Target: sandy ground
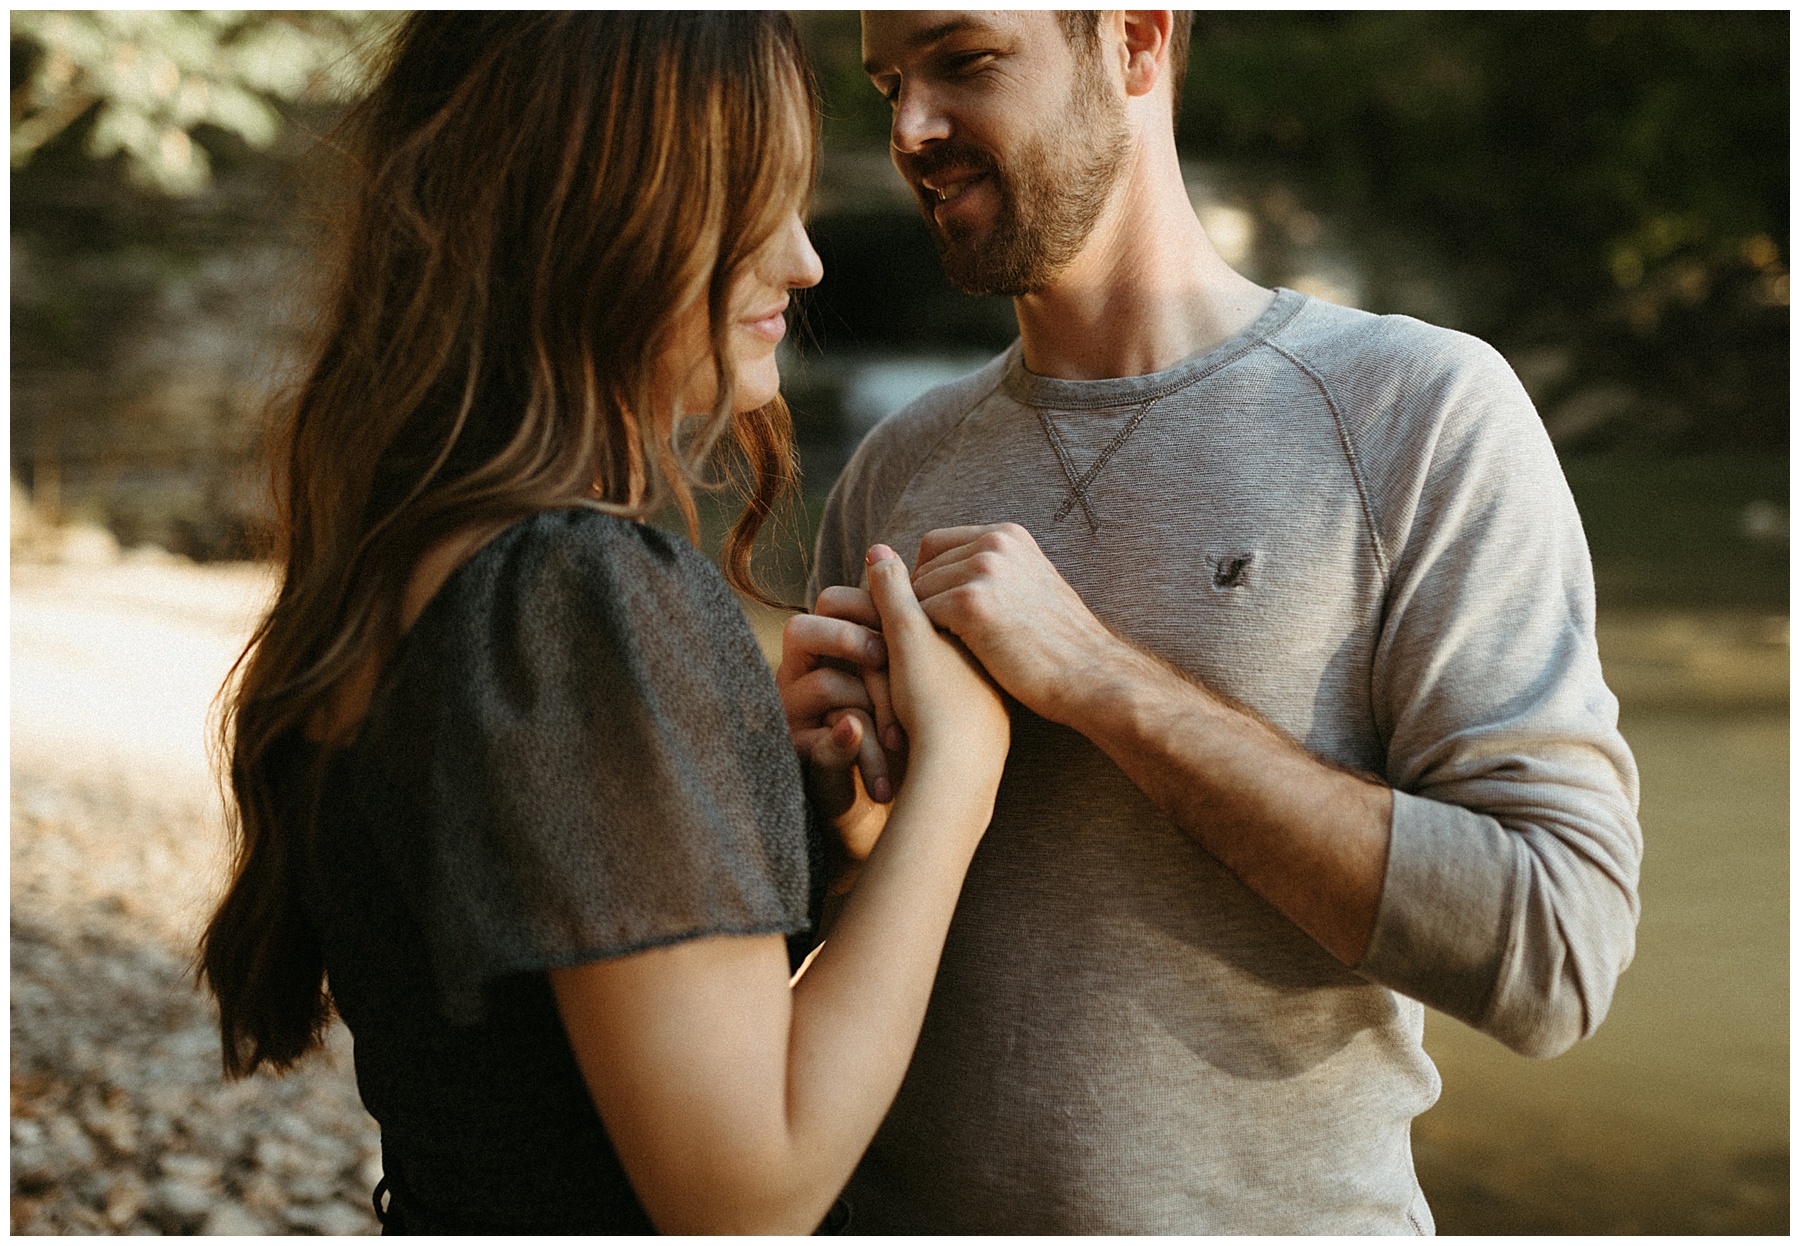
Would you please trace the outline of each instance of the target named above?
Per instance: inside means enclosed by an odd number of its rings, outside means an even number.
[[[195,934],[219,878],[220,818],[205,743],[211,701],[270,588],[263,570],[149,560],[83,568],[15,565],[11,585],[12,1225],[15,1232],[372,1232],[367,1196],[380,1170],[374,1129],[354,1095],[344,1034],[293,1076],[222,1084],[212,1012],[187,973]],[[1479,1036],[1435,1019],[1427,1041],[1446,1076],[1445,1101],[1415,1129],[1420,1174],[1445,1232],[1784,1232],[1787,1222],[1785,966],[1743,986],[1751,1054],[1692,1039],[1709,1031],[1693,986],[1734,956],[1767,958],[1768,937],[1716,954],[1684,928],[1658,934],[1648,917],[1636,977],[1593,1050],[1544,1066],[1517,1060]],[[1646,761],[1646,828],[1690,847],[1664,855],[1672,900],[1653,906],[1665,926],[1698,903],[1686,879],[1721,856],[1699,832],[1713,806],[1681,813],[1681,797],[1656,787],[1680,763],[1699,767],[1723,789],[1770,788],[1769,762],[1743,763],[1744,756],[1786,755],[1787,620],[1750,614],[1643,614],[1605,619],[1601,635],[1610,678],[1629,708],[1628,731]],[[1743,876],[1771,873],[1759,848],[1714,881],[1730,905]],[[1785,832],[1785,769],[1755,816]],[[1687,1038],[1669,1036],[1667,999],[1684,1000]],[[753,615],[766,651],[778,644],[779,616]],[[1692,725],[1695,706],[1748,736]],[[1785,931],[1785,840],[1778,895],[1770,893]],[[1657,1096],[1651,1105],[1611,1102],[1635,1093]],[[1716,1078],[1686,1076],[1711,1061]]]

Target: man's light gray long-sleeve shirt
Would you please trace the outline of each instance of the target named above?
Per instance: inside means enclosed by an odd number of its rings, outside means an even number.
[[[1420,1042],[1427,1003],[1528,1054],[1552,1054],[1594,1031],[1633,952],[1640,854],[1636,773],[1596,656],[1591,568],[1577,512],[1539,419],[1505,361],[1479,340],[1403,317],[1378,317],[1285,292],[1235,340],[1152,376],[1069,382],[1028,373],[1015,346],[976,373],[929,393],[870,433],[831,495],[821,530],[815,585],[861,583],[866,546],[883,540],[910,560],[926,530],[960,523],[1020,522],[1099,617],[1116,631],[1270,719],[1317,757],[1382,776],[1396,789],[1389,860],[1373,941],[1357,970],[1344,968],[1175,826],[1085,737],[1021,710],[995,814],[960,900],[919,1046],[897,1103],[850,1186],[851,1232],[1427,1232],[1432,1223],[1412,1170],[1408,1127],[1440,1089]]]

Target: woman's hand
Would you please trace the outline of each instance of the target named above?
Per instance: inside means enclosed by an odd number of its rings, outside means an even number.
[[[890,547],[877,544],[868,553],[870,593],[880,617],[888,652],[888,689],[894,714],[905,731],[910,766],[937,764],[957,767],[975,777],[997,782],[1010,741],[1010,719],[1001,694],[959,640],[937,630],[918,603],[907,568]]]

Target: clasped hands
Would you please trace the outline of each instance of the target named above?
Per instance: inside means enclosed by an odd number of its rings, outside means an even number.
[[[1123,643],[1098,620],[1023,528],[1011,523],[936,529],[921,539],[911,587],[931,624],[957,638],[1001,689],[1029,709],[1056,722],[1073,723],[1083,691]],[[815,808],[835,824],[851,857],[865,858],[885,823],[887,807],[905,774],[909,740],[894,712],[887,671],[888,653],[874,601],[865,589],[835,585],[822,590],[812,613],[792,616],[784,629],[782,657],[776,676],[792,739],[804,763]]]

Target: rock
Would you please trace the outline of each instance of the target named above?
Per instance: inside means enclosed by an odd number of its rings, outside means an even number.
[[[124,1157],[136,1156],[139,1148],[137,1119],[128,1111],[112,1108],[91,1107],[82,1112],[82,1121],[90,1135],[107,1145],[115,1153]]]
[[[78,1205],[65,1208],[63,1215],[76,1232],[92,1235],[103,1234],[111,1227],[98,1210]]]
[[[289,1200],[286,1192],[278,1180],[268,1173],[251,1173],[240,1184],[241,1199],[246,1205],[258,1211],[278,1214],[284,1210]]]
[[[32,1232],[31,1226],[41,1223],[40,1213],[41,1203],[35,1199],[14,1194],[10,1201],[10,1216],[14,1234],[28,1233]]]
[[[186,564],[190,561],[181,555],[173,553],[154,543],[145,543],[133,547],[122,555],[122,561],[129,565],[168,566],[180,566]]]
[[[309,1230],[320,1235],[348,1235],[368,1233],[374,1223],[372,1212],[361,1212],[342,1202],[333,1202],[293,1206],[286,1213],[287,1223],[292,1227]]]
[[[62,1165],[67,1172],[84,1170],[93,1166],[98,1158],[98,1152],[93,1143],[75,1120],[67,1116],[59,1115],[50,1118],[46,1123],[49,1145],[49,1162]]]
[[[122,1229],[134,1222],[148,1201],[148,1191],[145,1183],[134,1174],[127,1173],[114,1180],[102,1198],[102,1213],[110,1226],[116,1230]]]
[[[11,1229],[15,1234],[264,1233],[293,1231],[283,1212],[300,1202],[304,1232],[364,1233],[376,1227],[363,1192],[347,1193],[363,1161],[378,1156],[377,1132],[354,1092],[350,1044],[340,1028],[291,1075],[222,1080],[215,1012],[186,973],[224,841],[215,788],[195,770],[69,743],[63,736],[34,737],[34,720],[15,699],[11,759]],[[34,651],[60,655],[57,639],[70,619],[87,629],[117,628],[133,611],[152,611],[156,637],[191,616],[196,635],[218,635],[228,612],[218,602],[247,596],[242,584],[209,568],[147,564],[14,575],[14,628],[47,640]],[[57,657],[56,679],[94,678]],[[198,743],[205,735],[198,709],[191,727],[172,725]],[[32,634],[18,612],[34,603],[41,616]],[[220,677],[240,641],[235,637],[219,649]],[[156,651],[156,643],[128,638],[121,652]],[[115,698],[123,715],[137,705],[123,691]]]
[[[210,1189],[176,1178],[164,1178],[157,1181],[150,1187],[149,1210],[151,1215],[167,1232],[176,1233],[192,1232],[212,1210],[218,1198]]]
[[[278,1139],[267,1136],[256,1137],[250,1146],[250,1157],[258,1167],[271,1172],[284,1172],[288,1167],[289,1147]]]
[[[357,1170],[357,1180],[366,1189],[372,1192],[384,1176],[384,1170],[379,1150],[365,1157]]]
[[[252,1211],[235,1202],[225,1202],[217,1206],[208,1214],[199,1231],[202,1235],[225,1236],[262,1236],[271,1233],[270,1226]]]
[[[290,1197],[298,1203],[316,1203],[331,1199],[337,1192],[339,1184],[335,1177],[312,1173],[301,1173],[287,1180],[286,1188]]]
[[[220,1176],[221,1166],[218,1160],[207,1156],[188,1153],[170,1153],[160,1156],[157,1166],[162,1175],[199,1187],[208,1188],[215,1184]]]
[[[51,1189],[56,1185],[61,1174],[61,1167],[52,1156],[52,1148],[46,1143],[23,1146],[14,1145],[11,1154],[11,1177],[14,1191],[27,1194],[39,1194]],[[15,1228],[19,1219],[15,1216]]]
[[[29,1203],[23,1216],[15,1209],[14,1216],[14,1224],[18,1225],[23,1221],[23,1227],[14,1230],[22,1235],[35,1236],[49,1236],[69,1231],[61,1226],[46,1207],[41,1204]]]

